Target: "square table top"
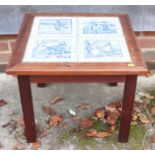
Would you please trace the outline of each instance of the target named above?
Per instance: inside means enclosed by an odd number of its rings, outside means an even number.
[[[29,13],[25,14],[17,40],[15,48],[13,52],[8,66],[6,72],[12,75],[147,75],[147,68],[145,64],[140,51],[137,45],[135,36],[133,31],[127,14],[100,14],[62,13]]]

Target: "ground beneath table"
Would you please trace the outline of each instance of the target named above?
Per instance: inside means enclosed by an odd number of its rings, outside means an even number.
[[[97,83],[89,84],[50,84],[44,88],[38,88],[34,83],[32,86],[33,97],[36,120],[38,136],[38,143],[34,144],[27,144],[24,136],[23,135],[24,128],[23,125],[21,108],[18,89],[17,82],[16,78],[4,74],[0,74],[0,99],[6,100],[7,104],[0,107],[0,149],[155,149],[155,145],[150,142],[149,136],[155,133],[154,125],[150,124],[132,126],[131,133],[129,143],[125,144],[119,144],[117,138],[118,134],[118,130],[115,131],[111,137],[105,138],[87,138],[80,135],[79,133],[71,132],[70,131],[79,127],[80,119],[92,116],[95,110],[108,104],[116,101],[121,100],[123,93],[123,88],[124,84],[120,84],[116,87],[110,87],[105,84],[95,84]],[[139,77],[138,82],[137,91],[146,92],[151,90],[155,90],[155,75],[145,78],[147,77]],[[62,115],[64,119],[59,125],[49,127],[49,125],[47,122],[50,116],[43,111],[42,106],[46,106],[52,108],[58,114]],[[63,97],[64,99],[54,104],[50,104],[50,101],[56,96]],[[76,108],[82,104],[89,104],[89,106],[83,109]]]

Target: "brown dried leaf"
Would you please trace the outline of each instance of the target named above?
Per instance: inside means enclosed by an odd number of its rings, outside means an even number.
[[[57,113],[51,108],[46,106],[42,106],[43,113],[44,112],[47,114],[51,115],[55,115]]]
[[[10,122],[7,123],[2,125],[3,128],[5,128],[9,126],[10,124]]]
[[[146,107],[148,103],[146,102],[139,102],[135,101],[134,104],[134,108],[146,108]]]
[[[139,107],[134,107],[134,112],[137,113],[141,113],[141,111]]]
[[[109,112],[107,118],[106,117],[106,122],[111,125],[115,125],[117,121],[120,116],[120,113],[117,111],[113,112]]]
[[[92,116],[91,119],[95,121],[99,120],[98,119],[96,116]]]
[[[121,112],[122,111],[122,107],[118,108],[118,111]]]
[[[150,120],[149,121],[146,117],[142,116],[139,116],[139,119],[142,123],[147,124],[151,123]]]
[[[18,122],[21,126],[25,126],[25,123],[23,117],[21,117],[18,121]]]
[[[131,121],[131,126],[132,126],[139,124],[135,121]]]
[[[86,136],[91,137],[103,138],[106,137],[111,136],[111,134],[107,132],[98,132],[94,129],[89,130],[86,134]]]
[[[154,96],[153,96],[149,94],[145,94],[145,96],[147,100],[151,100],[154,99]]]
[[[80,126],[85,129],[89,128],[93,126],[93,121],[91,121],[86,118],[85,119],[81,119],[83,120],[81,121]]]
[[[149,77],[153,76],[155,73],[155,71],[153,70],[149,70],[146,76]]]
[[[136,108],[139,107],[137,108],[141,107],[141,102],[137,101],[135,101],[134,104],[134,108]]]
[[[96,111],[96,115],[97,117],[102,119],[103,117],[104,119],[105,114],[103,110],[97,109]]]
[[[79,111],[80,110],[85,110],[89,108],[91,106],[89,105],[84,103],[78,106]]]
[[[7,102],[2,99],[0,101],[0,107],[1,107],[7,104]]]
[[[17,115],[17,111],[11,111],[8,115],[12,117],[12,116],[16,116]]]
[[[64,99],[64,98],[59,96],[55,96],[50,102],[50,104],[55,104],[59,101]]]
[[[9,128],[11,132],[15,130],[17,127],[17,122],[13,120],[10,120],[9,122],[1,126],[4,128],[8,128],[7,127]]]
[[[155,107],[154,105],[151,109],[151,113],[155,115]]]
[[[155,135],[152,135],[151,138],[151,142],[154,143],[155,143]]]
[[[79,116],[73,116],[72,119],[74,121],[78,121],[82,118]]]
[[[115,125],[116,122],[114,118],[113,120],[113,118],[109,116],[106,120],[107,123],[111,125]]]
[[[115,125],[113,125],[106,130],[108,130],[112,132],[116,130],[116,129]]]
[[[92,129],[88,130],[88,131],[85,135],[89,137],[96,137],[97,133],[98,132],[94,129]]]
[[[68,124],[66,124],[62,127],[65,129],[68,129],[69,128]]]
[[[119,102],[113,102],[107,105],[108,107],[117,108],[121,108],[122,104],[122,101],[117,101]]]
[[[34,150],[38,150],[41,146],[41,142],[40,141],[36,141],[38,142],[32,143],[32,147]]]
[[[50,118],[49,123],[50,126],[56,126],[62,122],[63,120],[63,116],[59,115],[54,115],[54,116]]]
[[[114,112],[118,110],[117,109],[116,107],[105,106],[105,110],[110,112]]]
[[[135,121],[138,119],[138,116],[135,114],[132,115],[132,120]]]
[[[13,150],[24,150],[25,148],[26,147],[22,144],[16,144],[10,149]]]
[[[107,137],[112,135],[111,134],[107,132],[98,132],[96,136],[96,137],[101,138]]]

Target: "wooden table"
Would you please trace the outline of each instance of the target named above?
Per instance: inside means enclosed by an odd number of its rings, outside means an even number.
[[[138,46],[137,47],[136,39],[131,27],[128,16],[124,14],[73,14],[65,13],[61,14],[51,13],[29,13],[25,15],[17,40],[16,45],[11,57],[10,62],[6,70],[7,74],[17,76],[18,80],[21,101],[25,124],[25,134],[28,142],[35,142],[36,140],[35,122],[31,92],[31,83],[46,83],[63,82],[67,83],[72,82],[82,82],[111,83],[124,82],[125,84],[123,101],[121,119],[119,137],[119,142],[126,142],[128,141],[130,125],[134,101],[137,78],[138,75],[147,75],[147,69]],[[82,52],[86,50],[88,55],[85,57],[79,54],[77,59],[74,54],[72,59],[71,57],[72,48],[78,53]],[[123,55],[125,44],[126,44],[129,54],[124,62]],[[65,60],[56,54],[52,55],[54,50],[60,55],[62,49],[65,49],[63,55]],[[117,34],[118,32],[121,39],[121,29],[125,42],[119,42]],[[117,27],[113,21],[119,21],[120,25],[120,30],[117,30]],[[57,47],[57,41],[62,40],[59,46],[61,51],[53,48]],[[37,24],[33,26],[34,19],[38,20],[40,24],[37,29]],[[29,49],[27,46],[31,47],[34,43],[35,47]],[[82,39],[88,40],[84,42],[79,43]],[[43,51],[48,49],[47,56]],[[31,60],[31,55],[34,49],[32,61]],[[59,22],[55,18],[62,18]],[[71,29],[71,24],[76,27]],[[95,42],[94,36],[98,38]],[[115,40],[110,36],[114,35]],[[28,51],[28,56],[26,56],[26,51]],[[38,17],[44,19],[35,19]],[[106,20],[102,22],[102,18]],[[69,38],[68,42],[64,42]],[[68,44],[70,48],[66,48]],[[35,55],[38,51],[39,55]],[[128,61],[130,57],[132,61]],[[60,27],[57,28],[57,23]],[[84,28],[81,28],[82,23]],[[48,30],[49,36],[46,33]],[[75,45],[72,46],[70,42]],[[119,49],[122,50],[120,54]],[[87,42],[87,48],[85,47]],[[46,47],[43,45],[46,44]],[[75,32],[75,34],[71,34]]]

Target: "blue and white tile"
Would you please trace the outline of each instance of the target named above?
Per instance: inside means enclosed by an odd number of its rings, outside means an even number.
[[[31,35],[66,35],[64,34],[69,35],[75,35],[77,28],[76,29],[77,24],[76,22],[76,18],[70,17],[36,17],[34,20],[32,28]]]
[[[123,47],[121,41],[117,39],[101,39],[97,38],[99,39],[82,39],[79,43],[78,47],[82,47],[78,50],[80,51],[78,54],[79,61],[90,62],[129,62],[131,61],[129,53],[127,47]]]
[[[119,33],[120,31],[120,27],[119,18],[115,17],[81,17],[83,18],[79,18],[78,22],[79,30],[79,35],[102,35],[100,34],[107,35],[105,34],[110,35],[115,35]]]
[[[70,19],[40,19],[38,27],[38,34],[71,34],[72,32],[72,20]]]
[[[29,45],[27,49],[24,57],[23,62],[51,62],[72,61],[76,61],[77,57],[77,53],[76,49],[77,49],[75,41],[71,39],[66,38],[64,39],[57,39],[42,37],[38,38],[34,38],[33,40],[31,40]]]

